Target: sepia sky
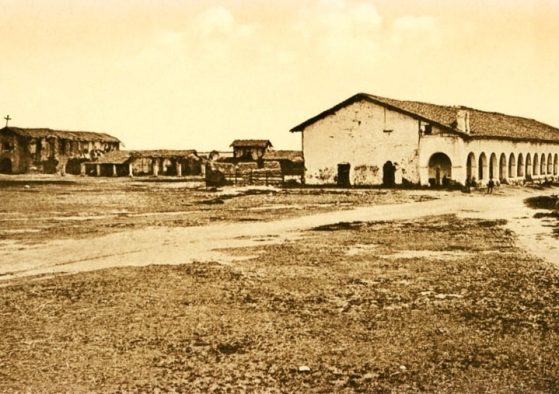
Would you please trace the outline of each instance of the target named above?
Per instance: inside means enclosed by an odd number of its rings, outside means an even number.
[[[15,126],[108,132],[120,138],[128,149],[165,148],[226,149],[234,138],[270,138],[276,148],[300,148],[300,135],[288,133],[291,127],[358,92],[451,105],[461,104],[483,109],[530,117],[559,127],[559,0],[547,0],[211,0],[0,0],[0,115],[10,114]]]

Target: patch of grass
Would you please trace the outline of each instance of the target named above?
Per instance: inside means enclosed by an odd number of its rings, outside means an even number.
[[[296,216],[304,212],[309,214],[351,208],[358,206],[404,202],[422,200],[425,196],[416,192],[376,190],[294,189],[248,189],[241,191],[226,188],[216,195],[216,190],[193,186],[186,182],[161,182],[148,179],[144,182],[133,179],[101,179],[70,177],[63,180],[50,179],[40,180],[9,180],[12,187],[0,188],[0,239],[31,243],[68,238],[85,238],[120,231],[130,230],[153,226],[164,226],[168,227],[204,225],[213,222],[235,222],[247,217],[259,221],[264,221]]]
[[[0,289],[1,318],[0,323],[0,391],[133,391],[226,392],[275,390],[289,392],[511,392],[559,392],[559,277],[557,269],[529,256],[514,246],[514,238],[495,221],[461,220],[451,215],[414,221],[366,223],[332,232],[307,232],[303,238],[282,244],[257,247],[261,257],[231,266],[209,261],[179,266],[111,269],[26,283]],[[409,259],[385,257],[405,250],[464,251],[456,260],[438,260],[427,256]],[[348,256],[347,251],[356,244],[378,246]]]

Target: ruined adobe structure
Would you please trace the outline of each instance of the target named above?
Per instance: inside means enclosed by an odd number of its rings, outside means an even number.
[[[409,101],[397,100],[360,93],[291,129],[291,132],[301,132],[306,171],[304,180],[309,184],[371,185],[409,183],[427,185],[438,185],[446,180],[463,184],[472,178],[485,183],[490,179],[509,182],[518,182],[527,178],[536,179],[558,179],[559,129],[534,120],[464,107],[445,106]]]
[[[197,154],[196,150],[138,150],[128,151],[122,150],[111,152],[95,160],[82,163],[81,170],[81,175],[104,176],[175,176],[179,177],[194,176],[205,176],[205,161]]]
[[[120,141],[116,137],[103,133],[62,131],[45,128],[35,129],[12,127],[4,127],[0,132],[0,173],[15,174],[36,172],[41,173],[63,173],[80,174],[80,163],[89,160],[94,160],[110,152],[120,150]]]

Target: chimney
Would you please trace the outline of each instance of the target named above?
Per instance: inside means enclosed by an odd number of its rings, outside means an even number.
[[[470,114],[468,110],[464,109],[459,109],[457,113],[456,124],[456,128],[460,131],[467,133],[470,133]]]

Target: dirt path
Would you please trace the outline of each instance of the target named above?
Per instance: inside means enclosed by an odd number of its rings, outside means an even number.
[[[512,195],[497,195],[489,196],[478,194],[467,195],[452,193],[446,199],[400,204],[362,207],[351,210],[331,212],[261,223],[238,223],[179,228],[154,227],[111,234],[91,239],[63,240],[29,246],[14,242],[0,244],[0,279],[4,281],[26,276],[77,272],[122,266],[143,266],[153,264],[182,264],[187,262],[215,260],[225,263],[240,259],[219,251],[219,249],[244,247],[267,243],[280,243],[299,236],[299,232],[313,227],[345,221],[365,221],[411,219],[425,216],[455,213],[460,216],[493,219],[507,219],[508,227],[518,235],[520,244],[529,252],[559,265],[558,241],[551,236],[552,230],[542,225],[541,219],[533,219],[535,211],[525,206],[522,201],[528,196],[557,193],[556,189],[546,192],[525,190]]]

